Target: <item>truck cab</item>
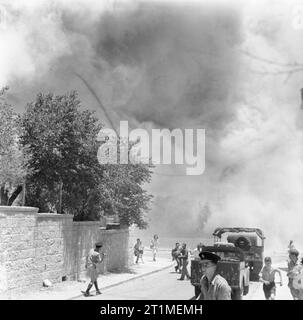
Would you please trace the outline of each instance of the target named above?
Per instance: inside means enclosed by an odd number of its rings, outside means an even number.
[[[265,237],[261,229],[253,228],[217,228],[213,234],[215,242],[220,241],[221,242],[224,237],[227,243],[232,244],[236,247],[241,249],[244,254],[245,260],[250,270],[250,281],[259,281],[259,274],[261,270],[263,265],[264,247],[264,243]]]

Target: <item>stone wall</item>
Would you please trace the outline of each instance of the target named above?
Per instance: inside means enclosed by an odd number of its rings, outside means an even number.
[[[93,247],[95,242],[104,241],[104,248],[107,255],[101,266],[101,273],[108,271],[118,271],[127,268],[133,262],[133,258],[129,256],[132,246],[128,229],[114,230],[101,230],[99,222],[74,222],[72,216],[55,214],[39,214],[37,208],[20,207],[0,207],[0,292],[24,289],[31,287],[41,287],[43,280],[48,279],[55,283],[67,279],[78,279],[85,276],[85,258],[89,250]]]

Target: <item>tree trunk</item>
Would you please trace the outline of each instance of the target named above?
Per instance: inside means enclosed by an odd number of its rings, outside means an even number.
[[[15,190],[11,196],[8,201],[8,206],[11,206],[15,200],[21,192],[23,189],[22,185],[19,185]]]
[[[5,206],[8,205],[8,190],[6,190],[4,185],[2,185],[0,189],[0,204]]]

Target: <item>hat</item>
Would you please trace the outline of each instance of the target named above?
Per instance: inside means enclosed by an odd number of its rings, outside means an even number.
[[[99,248],[103,246],[103,243],[102,242],[98,242],[95,244],[96,248]]]
[[[206,251],[202,251],[202,253],[201,251],[199,255],[202,261],[203,260],[209,260],[216,264],[221,258],[217,255],[211,252]]]

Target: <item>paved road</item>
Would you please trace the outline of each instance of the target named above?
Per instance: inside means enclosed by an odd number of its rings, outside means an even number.
[[[276,287],[276,300],[293,300],[289,289],[287,285],[288,283],[288,279],[286,273],[286,264],[284,260],[282,260],[278,262],[273,264],[273,266],[280,269],[282,274],[283,286],[281,286],[277,282]],[[265,300],[265,299],[262,287],[262,283],[258,282],[251,282],[250,285],[249,294],[243,297],[243,300]],[[280,281],[279,277],[280,276],[276,275],[276,281]]]
[[[180,281],[176,280],[181,276],[173,271],[173,267],[138,279],[104,290],[102,295],[90,297],[89,298],[81,297],[78,299],[85,299],[89,300],[93,299],[100,300],[150,300],[187,300],[194,296],[194,289],[188,280]],[[281,287],[277,283],[276,300],[292,300],[289,289],[287,285],[288,281],[286,274],[286,264],[285,259],[277,256],[276,258],[274,252],[272,255],[274,262],[273,266],[278,268],[281,270],[283,279],[283,286]],[[265,300],[261,282],[251,282],[250,285],[249,294],[243,297],[243,300]],[[101,276],[99,281],[103,281]],[[276,281],[280,278],[277,276]]]
[[[174,272],[173,268],[171,268],[135,280],[104,290],[102,295],[87,298],[83,297],[78,299],[97,300],[150,300],[187,300],[194,295],[194,289],[188,280],[181,281],[177,280],[181,275]],[[101,276],[99,281],[103,281]]]

